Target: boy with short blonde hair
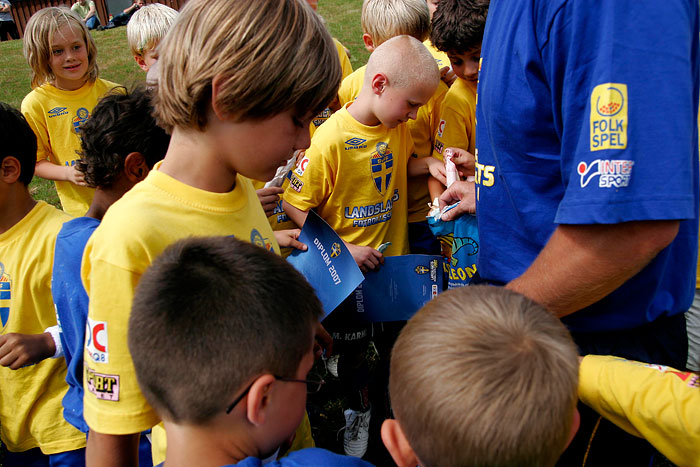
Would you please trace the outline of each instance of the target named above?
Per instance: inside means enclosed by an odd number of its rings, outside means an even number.
[[[280,237],[273,234],[249,179],[269,180],[294,151],[308,146],[310,120],[335,96],[340,79],[338,56],[329,33],[308,5],[298,0],[258,0],[254,9],[248,3],[225,0],[190,0],[159,47],[160,78],[154,103],[157,122],[172,135],[164,161],[156,165],[146,178],[112,206],[86,246],[82,268],[82,279],[90,300],[87,324],[102,340],[86,342],[84,416],[91,430],[87,452],[88,462],[94,465],[131,465],[135,460],[137,434],[159,422],[159,417],[144,398],[135,379],[133,361],[127,347],[127,327],[133,294],[144,270],[166,247],[185,236],[232,235],[278,253],[279,245],[306,248],[297,241],[298,231]],[[163,440],[158,440],[154,429],[154,462],[161,460]]]
[[[156,48],[177,18],[178,11],[160,3],[153,3],[144,6],[134,13],[127,25],[127,39],[132,55],[139,66],[143,71],[148,72],[150,68],[158,58]]]
[[[362,90],[356,100],[337,111],[316,131],[310,148],[306,151],[305,162],[295,170],[285,193],[283,204],[285,212],[299,227],[304,224],[309,209],[314,209],[337,232],[360,267],[364,271],[375,269],[384,261],[384,255],[395,256],[408,254],[407,215],[407,177],[428,173],[429,168],[440,167],[439,162],[431,158],[413,159],[414,146],[408,127],[402,123],[416,118],[418,110],[434,93],[439,81],[439,71],[432,57],[419,40],[409,36],[397,36],[385,42],[370,56]],[[333,332],[335,349],[340,356],[339,373],[347,391],[350,408],[346,411],[345,454],[361,457],[367,451],[369,432],[370,406],[367,388],[366,359],[360,357],[367,345],[368,324],[357,317],[353,296],[323,322]],[[382,254],[378,249],[386,242],[386,250]]]
[[[430,31],[430,12],[425,0],[365,0],[363,4],[362,25],[364,33],[363,38],[366,48],[371,52],[388,39],[399,34],[409,35],[425,43]],[[431,201],[428,190],[428,175],[410,178],[408,185],[408,220],[410,253],[440,254],[440,245],[430,231],[426,219],[428,212],[428,206]],[[433,96],[418,111],[416,119],[408,122],[409,129],[415,145],[414,155],[419,158],[430,157],[433,146],[433,138],[436,132],[441,102],[448,89],[447,85],[441,81]],[[339,93],[340,101],[342,105],[355,99],[361,90],[364,79],[365,67],[360,67],[343,81]]]
[[[430,34],[430,13],[424,0],[364,0],[361,19],[363,32],[363,41],[367,50],[371,53],[380,45],[389,39],[401,35],[409,35],[423,42]],[[355,99],[362,88],[364,81],[365,65],[356,70],[343,80],[338,95],[342,106]]]
[[[312,288],[300,273],[282,258],[255,246],[232,237],[207,237],[182,240],[166,249],[145,272],[137,289],[129,325],[129,347],[133,355],[139,383],[147,399],[163,419],[170,440],[164,465],[195,465],[205,467],[226,465],[257,466],[293,434],[304,413],[307,392],[316,392],[325,381],[312,374],[314,333],[323,310]],[[295,452],[270,465],[370,467],[366,462],[337,455],[321,449],[311,448]],[[280,289],[286,291],[284,304],[276,298]]]
[[[470,286],[444,292],[424,306],[404,327],[393,349],[391,359],[390,391],[395,420],[386,420],[382,428],[382,439],[399,467],[426,466],[553,466],[578,428],[577,395],[578,371],[578,352],[568,331],[555,316],[528,298],[506,289],[487,286]]]

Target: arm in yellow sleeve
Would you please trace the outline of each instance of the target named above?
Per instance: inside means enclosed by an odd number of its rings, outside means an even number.
[[[589,355],[584,358],[580,366],[579,383],[579,397],[586,404],[630,434],[646,438],[652,445],[677,465],[700,465],[700,424],[697,419],[700,408],[700,380],[696,374],[678,371],[668,367],[644,364],[614,357]]]

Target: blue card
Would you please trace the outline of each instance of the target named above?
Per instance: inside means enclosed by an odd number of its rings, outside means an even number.
[[[311,209],[298,240],[308,246],[307,251],[294,250],[288,260],[307,280],[313,287],[323,306],[325,317],[329,314],[363,281],[364,277],[352,256],[341,239],[331,227]]]
[[[365,320],[373,322],[398,321],[408,320],[426,303],[443,290],[442,257],[435,255],[413,255],[385,257],[385,263],[376,271],[370,271],[365,274],[365,281],[356,289],[354,294],[358,314],[364,315]]]

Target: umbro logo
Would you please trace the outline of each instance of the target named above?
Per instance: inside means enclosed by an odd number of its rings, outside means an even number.
[[[68,113],[67,108],[65,107],[55,107],[51,109],[46,113],[50,116],[48,117],[51,118],[63,115],[67,115]]]
[[[368,147],[365,143],[366,143],[367,139],[357,138],[359,137],[354,137],[345,141],[346,147],[345,145],[345,150],[360,149]]]

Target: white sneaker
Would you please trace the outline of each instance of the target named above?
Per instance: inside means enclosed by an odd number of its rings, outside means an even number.
[[[333,376],[337,378],[338,376],[338,365],[339,355],[335,354],[326,359],[325,362],[326,370]]]
[[[346,409],[344,413],[346,424],[344,435],[344,451],[346,455],[361,458],[367,452],[369,437],[369,427],[371,414],[370,410],[363,412]]]

